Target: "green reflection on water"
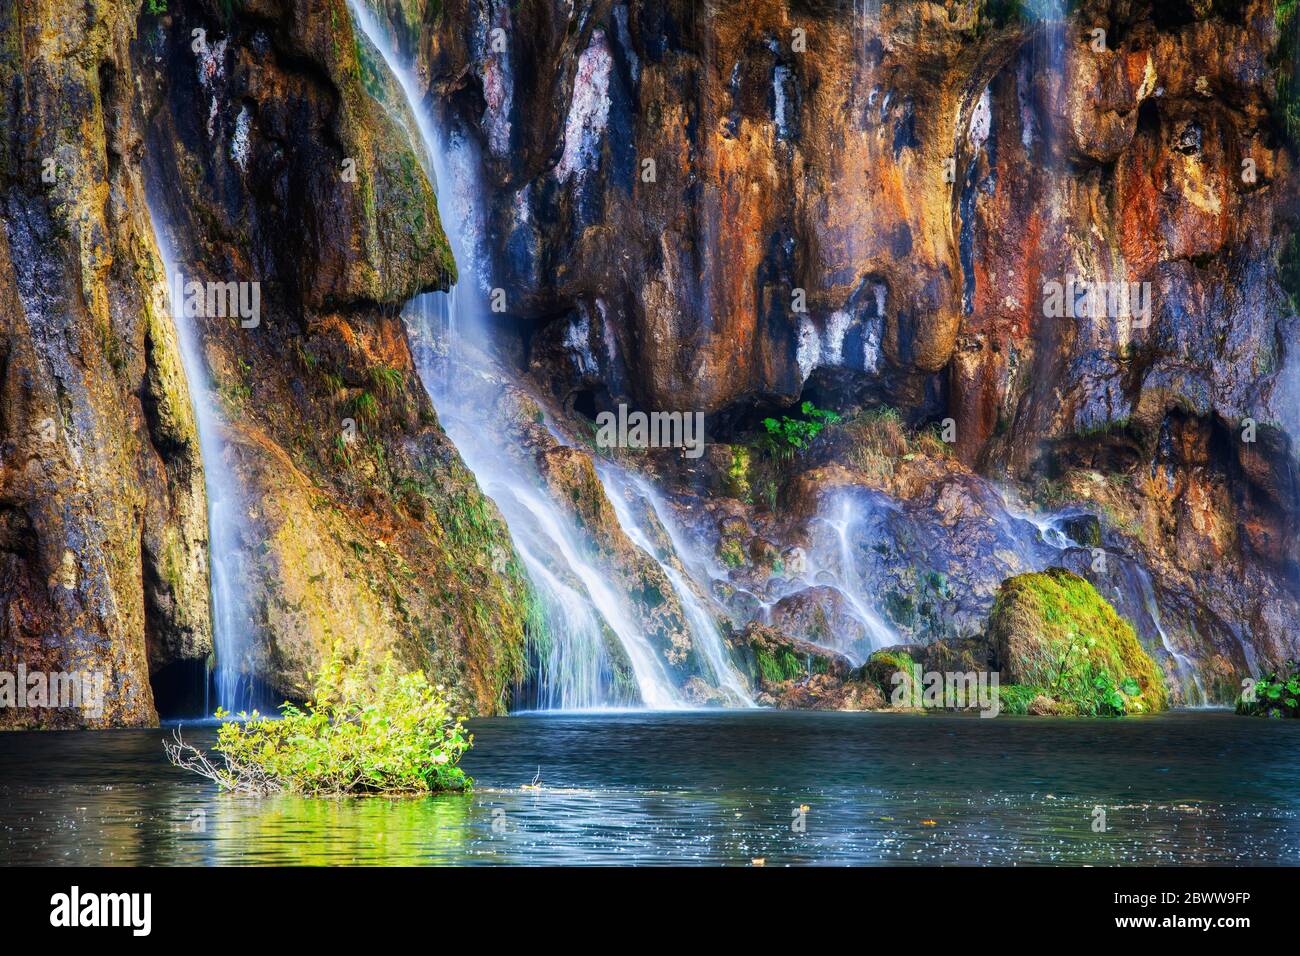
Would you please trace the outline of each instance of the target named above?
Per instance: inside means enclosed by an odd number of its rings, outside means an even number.
[[[433,797],[390,800],[373,798],[355,799],[327,799],[278,796],[260,800],[219,796],[212,801],[208,816],[217,863],[321,865],[378,864],[402,865],[450,860],[462,855],[473,831],[470,824],[474,799],[461,793]]]

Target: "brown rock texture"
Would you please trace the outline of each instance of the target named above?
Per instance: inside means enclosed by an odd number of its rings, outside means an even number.
[[[682,527],[705,546],[713,599],[726,610],[756,687],[788,706],[872,706],[838,664],[796,675],[780,649],[861,645],[843,593],[860,584],[897,639],[972,650],[1003,579],[1058,564],[1085,576],[1134,627],[1179,701],[1195,679],[1221,701],[1261,662],[1300,656],[1300,336],[1295,149],[1277,79],[1300,40],[1270,0],[1182,3],[1082,0],[1062,23],[1035,22],[1009,3],[777,0],[361,0],[388,26],[442,123],[480,148],[490,270],[507,303],[495,357],[532,388],[570,439],[614,406],[709,413],[705,456],[647,455],[634,466],[661,483]],[[340,0],[13,0],[0,4],[0,412],[0,670],[102,671],[108,696],[102,714],[46,707],[0,709],[0,726],[146,725],[193,693],[213,652],[206,491],[193,398],[220,410],[222,465],[237,477],[246,668],[274,698],[302,694],[309,669],[335,644],[389,649],[445,684],[467,712],[500,712],[524,675],[530,595],[505,526],[444,433],[416,373],[400,310],[415,294],[447,288],[457,275],[404,98]],[[630,540],[588,449],[555,439],[526,389],[466,380],[492,403],[503,430],[636,607],[639,622],[690,699],[715,703],[661,561],[678,561],[655,528],[652,558]],[[260,324],[204,319],[197,327],[211,393],[185,375],[149,208],[188,278],[259,284]],[[1074,280],[1144,289],[1150,314],[1054,315],[1048,288]],[[807,399],[845,417],[798,454],[773,445],[762,421]],[[1069,533],[1026,531],[1031,505],[1068,510]],[[770,612],[771,634],[744,630]]]
[[[958,458],[974,475],[1023,484],[1027,499],[1055,506],[1073,498],[1105,513],[1106,548],[1146,568],[1171,642],[1196,650],[1220,698],[1260,659],[1294,655],[1300,607],[1299,357],[1293,301],[1296,212],[1295,154],[1277,91],[1281,52],[1296,23],[1276,19],[1274,3],[1174,4],[1087,0],[1054,24],[1014,15],[1015,4],[897,2],[864,17],[862,4],[819,2],[590,2],[511,5],[483,0],[451,0],[414,16],[380,3],[422,69],[433,100],[484,149],[495,261],[536,382],[578,415],[624,403],[643,408],[709,411],[711,439],[747,443],[756,416],[804,397],[841,410],[890,404],[910,426],[952,421]],[[1051,315],[1049,285],[1074,279],[1144,288],[1150,314]],[[957,522],[975,485],[963,477],[940,495],[921,482],[902,493],[931,499]],[[764,495],[781,508],[771,489],[738,489],[725,472],[710,493]],[[998,581],[981,582],[969,620],[986,613]],[[993,553],[1005,577],[1024,569],[1004,551]]]
[[[337,645],[394,651],[405,665],[424,668],[467,713],[501,712],[522,675],[528,592],[503,523],[444,434],[414,368],[399,309],[413,294],[446,287],[457,275],[422,160],[412,148],[414,121],[380,56],[354,28],[344,1],[254,0],[232,14],[219,2],[190,4],[157,18],[144,16],[135,54],[142,67],[151,181],[157,184],[169,232],[187,271],[207,280],[249,279],[260,282],[262,321],[250,329],[235,321],[201,320],[206,360],[224,421],[226,457],[244,492],[241,590],[253,652],[245,667],[277,698],[302,696],[319,657]]]
[[[212,651],[206,500],[195,418],[145,198],[153,205],[188,279],[261,285],[261,324],[199,320],[203,358],[222,417],[221,455],[242,484],[240,588],[251,655],[244,664],[271,700],[302,696],[308,672],[334,644],[392,648],[407,665],[424,667],[468,713],[500,711],[521,674],[528,595],[503,525],[443,434],[414,371],[397,307],[416,292],[444,286],[456,276],[427,177],[409,145],[409,115],[369,46],[354,36],[344,0],[281,2],[154,4],[46,0],[0,6],[0,67],[6,87],[0,167],[4,227],[0,245],[0,671],[93,671],[106,675],[104,711],[3,708],[2,726],[121,726],[155,722],[158,708],[195,712]]]
[[[44,0],[0,6],[0,65],[6,96],[0,122],[0,403],[0,672],[81,673],[103,677],[104,701],[100,707],[0,708],[0,726],[145,726],[157,720],[150,677],[172,666],[199,671],[211,650],[206,551],[206,503],[194,420],[165,299],[153,280],[161,271],[154,252],[139,171],[142,143],[133,119],[134,91],[130,46],[135,27],[133,4],[110,2],[72,3]]]

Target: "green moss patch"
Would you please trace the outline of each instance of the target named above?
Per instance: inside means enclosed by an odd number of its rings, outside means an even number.
[[[894,649],[884,649],[872,653],[863,667],[863,679],[879,686],[883,694],[888,698],[894,687],[893,675],[898,672],[912,674],[915,661],[909,653]]]
[[[1086,716],[1116,716],[1165,710],[1168,694],[1158,667],[1142,647],[1130,623],[1123,619],[1087,580],[1059,567],[1042,572],[1019,575],[1003,582],[989,618],[989,635],[996,649],[1004,685],[1026,685]]]
[[[826,652],[812,644],[792,638],[772,628],[752,623],[742,633],[731,639],[736,648],[738,661],[747,671],[751,679],[768,690],[792,682],[803,682],[814,675],[827,674],[843,679],[849,675],[850,665],[846,659]]]

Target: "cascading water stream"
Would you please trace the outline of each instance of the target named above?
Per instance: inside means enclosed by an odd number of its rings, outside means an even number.
[[[1143,569],[1138,568],[1138,576],[1142,589],[1145,608],[1160,639],[1164,648],[1172,658],[1181,677],[1190,678],[1198,699],[1194,702],[1189,700],[1188,704],[1194,706],[1204,706],[1209,704],[1209,699],[1195,666],[1189,658],[1175,649],[1163,626],[1153,587],[1148,573]],[[1188,690],[1185,684],[1184,693]]]
[[[500,508],[541,607],[547,633],[533,659],[539,674],[534,695],[522,703],[542,709],[583,709],[624,705],[629,702],[617,686],[607,636],[612,635],[633,673],[640,702],[651,708],[681,707],[681,698],[654,649],[637,624],[628,599],[590,559],[572,522],[550,498],[525,456],[513,454],[500,438],[507,431],[484,428],[485,409],[480,393],[463,387],[466,376],[488,383],[501,377],[478,344],[487,340],[486,276],[480,267],[487,260],[480,247],[482,216],[475,197],[477,159],[469,143],[444,137],[422,108],[416,83],[394,54],[386,35],[366,8],[356,0],[349,3],[355,22],[398,79],[417,124],[429,170],[433,170],[439,212],[462,276],[452,292],[420,295],[404,311],[416,365],[445,430],[485,492]],[[693,636],[721,687],[743,704],[753,701],[730,665],[715,622],[677,568],[664,568],[688,618]],[[641,532],[624,512],[620,517],[628,536],[652,556]],[[454,387],[449,373],[454,367],[460,379]]]
[[[555,546],[565,565],[574,572],[601,618],[611,627],[620,640],[636,676],[642,699],[647,706],[658,708],[673,707],[678,698],[651,646],[634,622],[623,598],[607,580],[607,576],[586,559],[579,544],[572,537],[570,529],[558,511],[544,494],[519,482],[511,482],[508,487],[499,487],[490,479],[485,491],[497,501],[510,497],[518,499],[538,524],[548,541]],[[582,701],[583,706],[592,706],[605,701]]]
[[[224,458],[220,434],[224,420],[216,405],[195,316],[187,315],[183,293],[185,279],[178,266],[171,242],[152,201],[147,206],[156,245],[164,267],[167,302],[176,332],[199,438],[208,510],[210,594],[215,664],[214,682],[218,707],[230,712],[253,709],[256,691],[246,663],[249,650],[250,624],[241,586],[241,573],[246,561],[240,543],[244,497],[239,482]],[[205,686],[205,713],[211,713],[207,693]]]
[[[854,0],[854,16],[856,28],[866,34],[878,27],[881,15],[881,0]]]
[[[848,496],[844,496],[832,505],[833,515],[822,514],[818,518],[835,532],[837,546],[836,562],[839,571],[832,573],[837,582],[837,588],[848,602],[854,615],[865,628],[873,650],[901,643],[898,635],[871,606],[867,599],[859,593],[859,577],[850,542],[850,532],[855,521],[854,503]],[[809,574],[814,580],[824,575],[823,568],[810,565]],[[809,557],[816,565],[816,554]]]
[[[642,522],[637,520],[628,505],[625,493],[630,492],[641,497],[656,520],[669,536],[676,554],[683,554],[678,545],[679,535],[675,534],[672,522],[646,483],[624,473],[614,465],[606,463],[598,468],[608,498],[614,507],[620,522],[635,545],[655,559],[667,576],[687,619],[693,642],[702,653],[712,672],[715,684],[744,706],[754,706],[753,700],[730,660],[715,618],[705,605],[686,574],[671,562],[661,558]]]

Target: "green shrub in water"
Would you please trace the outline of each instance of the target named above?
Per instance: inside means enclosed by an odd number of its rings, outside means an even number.
[[[389,654],[373,667],[353,666],[334,655],[314,677],[313,698],[302,708],[286,702],[278,720],[255,712],[221,724],[213,758],[184,743],[178,734],[165,745],[171,762],[207,777],[225,789],[248,793],[290,792],[310,795],[414,794],[468,788],[473,783],[457,764],[472,742],[461,717],[454,717],[438,688],[431,687],[422,672],[400,673]]]

